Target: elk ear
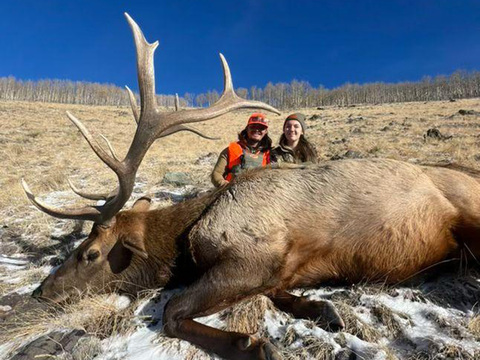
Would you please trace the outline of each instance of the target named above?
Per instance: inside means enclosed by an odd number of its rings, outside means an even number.
[[[145,259],[148,259],[148,254],[146,251],[144,243],[144,238],[141,234],[135,233],[134,234],[130,234],[122,239],[122,245],[126,248],[133,252],[135,254]]]
[[[151,199],[148,197],[144,197],[146,196],[142,197],[137,200],[136,201],[132,207],[131,211],[132,210],[136,212],[144,212],[149,210],[151,203]]]

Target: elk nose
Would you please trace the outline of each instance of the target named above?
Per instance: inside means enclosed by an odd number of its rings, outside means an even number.
[[[40,298],[42,294],[42,291],[40,286],[34,290],[32,294],[32,297],[35,298]]]

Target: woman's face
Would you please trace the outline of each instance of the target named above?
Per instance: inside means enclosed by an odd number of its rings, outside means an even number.
[[[303,133],[302,127],[300,123],[296,120],[289,120],[285,123],[284,128],[284,134],[286,138],[289,143],[293,143],[298,141]]]
[[[247,127],[247,134],[249,139],[255,142],[260,142],[267,133],[267,127],[264,126],[260,124],[252,124]]]

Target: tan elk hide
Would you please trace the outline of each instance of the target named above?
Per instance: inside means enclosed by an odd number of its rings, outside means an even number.
[[[268,105],[238,98],[234,93],[228,67],[222,56],[225,75],[225,90],[219,101],[210,108],[162,113],[156,108],[153,69],[153,51],[157,45],[147,43],[137,25],[126,15],[134,34],[137,51],[137,63],[142,108],[138,110],[131,91],[132,106],[138,127],[131,146],[124,160],[120,161],[113,150],[107,152],[97,144],[93,135],[73,116],[69,115],[96,153],[118,176],[119,186],[109,194],[87,194],[73,187],[74,191],[91,199],[106,199],[105,205],[75,209],[55,209],[39,202],[24,183],[25,190],[30,200],[41,210],[56,217],[94,221],[92,231],[56,272],[49,275],[32,295],[58,302],[88,288],[102,292],[121,291],[135,294],[141,289],[180,285],[185,287],[166,304],[164,314],[165,333],[187,340],[227,359],[281,359],[281,354],[267,340],[246,334],[219,330],[196,322],[194,318],[214,313],[256,294],[265,294],[279,308],[301,318],[315,319],[325,329],[338,330],[345,325],[330,303],[290,295],[288,289],[318,286],[327,281],[378,281],[397,282],[458,253],[463,246],[473,255],[480,256],[480,186],[475,178],[455,170],[417,165],[391,160],[346,160],[297,169],[256,170],[240,176],[227,186],[187,201],[165,208],[149,210],[150,199],[140,198],[130,210],[120,211],[131,194],[137,169],[154,139],[185,129],[183,124],[211,119],[234,109],[249,107],[277,111]]]

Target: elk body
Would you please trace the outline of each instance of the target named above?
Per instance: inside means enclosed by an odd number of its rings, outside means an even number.
[[[88,286],[105,291],[119,290],[132,293],[145,288],[158,288],[173,282],[187,287],[167,304],[164,315],[165,330],[169,335],[183,338],[228,358],[275,358],[275,351],[269,344],[256,340],[245,334],[223,332],[195,322],[193,318],[211,314],[255,294],[266,294],[280,308],[298,317],[316,319],[324,328],[337,329],[342,327],[342,321],[328,304],[295,297],[285,292],[292,288],[317,286],[327,281],[355,282],[362,281],[398,282],[444,259],[457,256],[461,245],[469,249],[472,255],[480,256],[480,185],[474,178],[454,170],[418,166],[392,160],[344,160],[302,169],[254,171],[222,189],[167,208],[148,210],[149,200],[140,199],[132,209],[118,213],[108,228],[96,224],[89,237],[73,253],[68,260],[37,289],[35,295],[58,301]]]
[[[166,334],[187,340],[223,357],[233,359],[280,359],[280,355],[270,343],[246,334],[218,330],[196,322],[194,318],[211,314],[256,294],[265,294],[281,309],[301,318],[316,319],[321,326],[334,330],[342,328],[344,323],[329,303],[293,296],[286,291],[298,287],[318,286],[327,281],[383,281],[394,282],[407,278],[445,258],[457,256],[460,248],[466,247],[472,256],[480,256],[480,246],[476,240],[480,234],[480,184],[472,177],[461,172],[443,168],[424,167],[392,160],[347,160],[299,169],[258,170],[241,176],[228,185],[197,198],[166,208],[149,210],[149,199],[139,199],[131,210],[119,211],[131,195],[136,171],[144,155],[155,139],[186,128],[181,124],[213,118],[236,108],[253,107],[276,111],[265,104],[241,100],[234,94],[228,67],[222,57],[225,73],[225,91],[220,100],[210,108],[159,114],[154,102],[153,45],[146,43],[138,26],[127,16],[135,36],[142,108],[139,114],[131,91],[132,107],[139,127],[124,161],[119,161],[113,150],[110,155],[97,144],[94,138],[78,120],[69,115],[95,151],[116,173],[119,179],[119,187],[107,195],[86,194],[74,188],[75,192],[92,199],[106,199],[104,206],[65,210],[54,209],[38,201],[24,183],[26,194],[39,209],[57,217],[95,221],[92,232],[57,271],[46,278],[33,295],[59,302],[88,287],[101,291],[122,291],[134,293],[142,289],[181,284],[186,288],[167,303],[163,314]]]

